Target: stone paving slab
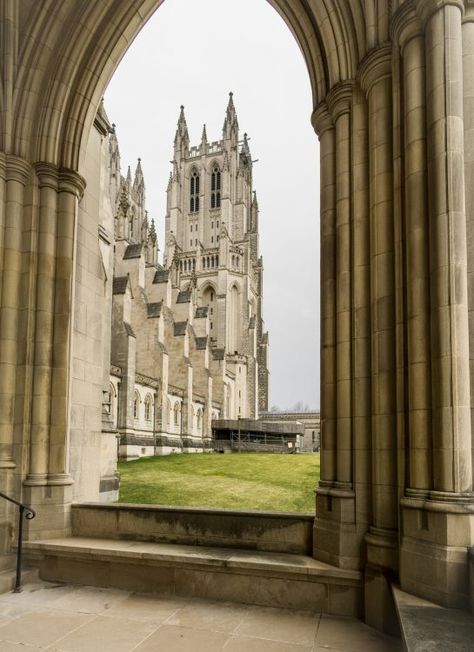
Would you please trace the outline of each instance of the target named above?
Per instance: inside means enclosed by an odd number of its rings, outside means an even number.
[[[355,619],[310,612],[258,607],[154,594],[141,594],[113,589],[105,589],[45,582],[39,581],[25,586],[21,594],[8,593],[0,596],[0,652],[35,652],[46,650],[53,652],[318,652],[402,652],[400,640],[384,636]]]

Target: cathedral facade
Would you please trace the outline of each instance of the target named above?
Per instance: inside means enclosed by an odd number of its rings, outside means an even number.
[[[168,185],[163,265],[157,262],[158,245],[154,222],[149,220],[145,207],[145,184],[140,160],[134,175],[121,176],[118,144],[114,128],[108,126],[108,189],[113,215],[113,268],[110,360],[110,375],[104,391],[103,430],[119,437],[119,456],[124,459],[182,451],[197,452],[212,448],[212,419],[258,418],[259,410],[267,409],[268,385],[267,355],[268,335],[264,331],[262,314],[263,266],[258,243],[258,202],[252,184],[252,160],[246,133],[240,140],[236,110],[230,93],[221,141],[209,142],[204,125],[200,146],[190,146],[183,106],[178,121],[171,172]],[[102,123],[109,122],[102,108]]]

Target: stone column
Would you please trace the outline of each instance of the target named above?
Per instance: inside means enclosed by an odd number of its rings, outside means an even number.
[[[3,200],[0,204],[0,272],[0,458],[0,485],[4,492],[11,493],[15,465],[13,451],[15,418],[18,413],[17,396],[17,375],[20,340],[19,329],[20,295],[22,264],[22,240],[24,220],[25,187],[30,177],[31,167],[26,161],[14,156],[0,154],[0,196]],[[9,539],[11,534],[8,521],[9,505],[3,500],[0,509],[0,553],[8,549]]]
[[[336,437],[337,445],[336,468],[336,487],[345,490],[352,490],[352,353],[351,349],[352,339],[352,279],[351,275],[352,259],[351,223],[351,117],[352,83],[339,84],[332,89],[328,97],[328,105],[335,125],[336,147],[336,280]]]
[[[320,204],[321,226],[321,395],[321,474],[320,487],[331,487],[336,479],[336,211],[335,130],[326,104],[322,104],[313,114],[312,122],[320,140]]]
[[[322,423],[321,456],[322,473],[317,492],[317,504],[314,531],[314,557],[345,568],[359,568],[361,563],[360,544],[357,539],[355,521],[355,495],[353,490],[352,393],[352,329],[353,325],[352,286],[352,228],[351,144],[352,140],[351,109],[353,82],[336,85],[328,94],[327,103],[319,107],[313,115],[313,123],[320,137],[321,145],[321,334],[322,386],[321,405]]]
[[[380,629],[390,629],[391,606],[389,592],[385,577],[398,569],[398,502],[397,469],[395,320],[395,264],[393,186],[392,71],[392,47],[384,47],[371,52],[363,61],[359,72],[361,86],[366,93],[368,105],[368,125],[370,196],[370,247],[372,371],[372,524],[366,537],[367,549],[366,589],[366,618],[368,623]]]
[[[410,494],[402,500],[403,528],[400,577],[402,588],[447,606],[466,607],[468,603],[467,548],[471,545],[474,526],[474,497],[472,491],[472,466],[470,405],[466,219],[465,211],[462,22],[464,3],[453,0],[418,1],[417,12],[424,28],[426,79],[426,117],[430,277],[432,400],[432,440],[433,472],[428,499]]]
[[[4,190],[4,202],[0,206],[0,222],[3,226],[2,231],[3,246],[1,267],[0,342],[0,469],[14,469],[13,454],[13,434],[15,407],[17,361],[19,322],[19,309],[21,274],[22,236],[24,197],[25,187],[29,179],[31,167],[27,162],[17,157],[0,155],[0,177],[1,185]]]
[[[359,539],[364,536],[371,519],[371,420],[371,331],[370,308],[370,241],[368,157],[368,108],[364,93],[355,84],[352,105],[352,168],[353,234],[353,279],[352,294],[353,311],[352,315],[353,403],[354,490],[356,495],[356,526]]]
[[[413,10],[400,12],[394,30],[394,35],[402,56],[404,147],[404,213],[406,248],[406,317],[408,369],[408,465],[405,482],[407,495],[425,495],[432,486],[431,401],[430,307],[429,232],[427,180],[426,127],[425,86],[426,82],[424,40],[420,23]]]
[[[36,288],[34,361],[30,440],[29,472],[24,484],[37,485],[46,485],[48,471],[50,418],[53,346],[55,268],[58,188],[58,167],[46,163],[36,165],[39,191],[39,207],[38,246],[36,276]]]
[[[69,410],[72,318],[74,309],[73,287],[74,281],[76,231],[78,203],[85,187],[85,181],[73,170],[57,169],[48,164],[40,163],[36,167],[40,192],[36,318],[36,327],[33,380],[32,425],[30,440],[30,471],[24,483],[26,501],[42,513],[42,519],[35,519],[27,523],[29,537],[62,536],[70,531],[70,506],[72,498],[72,480],[68,474],[69,452]]]
[[[474,77],[473,73],[474,67],[474,2],[470,0],[466,4],[462,26],[463,44],[463,63],[464,119],[464,160],[465,178],[472,181],[474,177]],[[468,181],[465,186],[466,200],[467,241],[468,253],[468,285],[469,319],[470,358],[471,426],[471,432],[474,425],[474,188],[473,183]],[[474,434],[472,436],[473,444],[472,448],[474,465]]]

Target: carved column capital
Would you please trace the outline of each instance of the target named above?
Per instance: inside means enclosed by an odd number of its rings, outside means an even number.
[[[465,3],[464,0],[416,0],[416,10],[424,26],[430,19],[430,18],[440,10],[447,6],[455,6],[464,14]]]
[[[25,186],[30,176],[31,170],[31,166],[29,162],[17,156],[7,154],[7,155],[0,155],[0,176],[6,181],[15,181]]]
[[[313,112],[311,118],[311,122],[314,129],[320,139],[326,130],[333,129],[334,127],[333,121],[329,111],[327,103],[323,101]]]
[[[62,192],[68,192],[75,195],[79,201],[82,197],[87,184],[84,178],[76,171],[68,168],[59,168],[59,190]]]
[[[392,18],[390,30],[392,41],[399,46],[402,52],[409,41],[416,37],[421,35],[423,31],[423,27],[420,19],[416,12],[416,8],[414,0],[408,0],[401,5]]]
[[[346,113],[350,113],[352,102],[354,83],[349,81],[339,83],[332,88],[329,92],[326,99],[328,109],[335,123],[335,121],[342,115]]]
[[[368,53],[361,63],[358,72],[361,88],[368,94],[371,90],[374,84],[392,75],[392,44],[385,44],[385,45]]]
[[[58,167],[52,163],[44,162],[37,162],[34,166],[36,174],[38,178],[38,183],[40,188],[46,187],[58,191]]]

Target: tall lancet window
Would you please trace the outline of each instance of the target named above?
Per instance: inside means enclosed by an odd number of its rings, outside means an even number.
[[[190,212],[199,212],[199,198],[200,182],[200,178],[198,173],[196,169],[193,169],[190,180]]]
[[[219,208],[221,204],[221,173],[218,167],[216,165],[213,169],[211,177],[211,208]]]

